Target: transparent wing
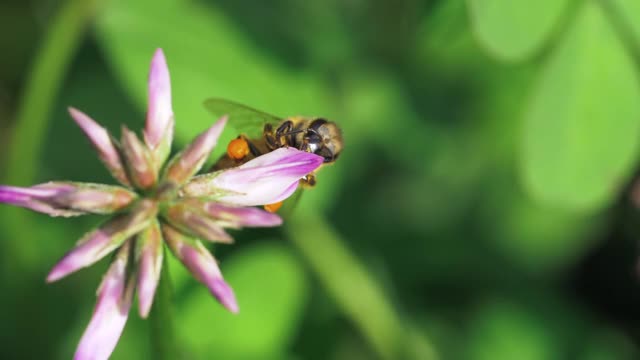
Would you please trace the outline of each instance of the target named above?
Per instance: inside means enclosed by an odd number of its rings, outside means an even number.
[[[275,125],[282,121],[283,119],[232,101],[218,98],[210,98],[204,101],[204,106],[209,112],[217,118],[226,115],[230,116],[228,124],[243,134],[251,138],[256,138],[263,135],[264,125],[268,123]]]

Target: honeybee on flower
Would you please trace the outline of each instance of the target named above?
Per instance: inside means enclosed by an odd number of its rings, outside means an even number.
[[[75,359],[107,359],[115,347],[125,325],[135,292],[137,292],[139,313],[144,318],[148,317],[160,277],[165,245],[226,309],[232,312],[239,310],[233,291],[225,281],[215,259],[201,241],[229,243],[233,240],[224,228],[261,227],[278,226],[283,222],[279,216],[255,207],[282,201],[294,193],[300,180],[323,164],[323,157],[293,148],[281,148],[250,160],[239,166],[201,175],[197,175],[213,149],[227,122],[227,117],[223,116],[182,150],[169,159],[174,129],[169,71],[162,50],[158,48],[152,59],[148,85],[149,105],[142,140],[132,131],[123,126],[119,142],[89,116],[74,108],[69,109],[70,115],[89,139],[100,159],[120,185],[109,185],[63,181],[55,181],[29,187],[0,186],[0,202],[26,208],[53,216],[77,216],[87,214],[107,214],[113,216],[99,227],[87,233],[53,268],[47,277],[48,282],[56,281],[82,268],[90,266],[111,253],[115,254],[98,290],[98,299],[93,316],[76,350]]]

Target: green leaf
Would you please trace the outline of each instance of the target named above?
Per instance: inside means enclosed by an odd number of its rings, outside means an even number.
[[[517,265],[528,273],[537,275],[557,273],[572,266],[592,248],[601,232],[606,219],[601,216],[592,216],[548,207],[536,202],[532,202],[531,198],[522,193],[522,189],[518,188],[510,176],[493,180],[491,185],[486,191],[484,203],[488,205],[488,210],[480,213],[491,232],[488,238],[501,254],[509,258],[509,262]]]
[[[185,141],[208,127],[215,119],[204,110],[203,101],[210,97],[224,97],[281,116],[300,114],[322,114],[327,112],[327,96],[315,75],[303,70],[292,70],[259,48],[238,28],[213,5],[190,1],[166,0],[153,1],[149,0],[114,0],[108,2],[98,21],[98,39],[115,71],[142,111],[146,108],[146,80],[151,57],[156,47],[164,48],[171,76],[174,113],[176,117],[176,134]],[[218,144],[226,144],[235,134],[227,131]],[[224,146],[218,146],[216,155],[224,151]]]
[[[226,280],[233,288],[240,307],[240,314],[231,314],[215,301],[203,286],[199,286],[178,304],[176,325],[186,344],[199,355],[207,359],[213,354],[220,358],[263,358],[285,352],[290,344],[301,317],[301,313],[308,297],[307,281],[304,268],[295,256],[284,246],[272,243],[253,246],[237,253],[220,265]]]
[[[586,360],[626,360],[637,359],[637,349],[629,337],[622,333],[617,329],[613,329],[603,327],[592,330],[587,339],[584,339],[585,344],[584,349],[584,354],[581,354],[580,358]]]
[[[635,45],[636,47],[640,47],[640,2],[636,0],[611,0],[608,5],[612,6],[616,14],[620,16],[624,20],[624,25],[628,26],[628,28],[636,44]]]
[[[472,322],[471,330],[469,335],[470,343],[467,349],[470,355],[466,358],[478,360],[505,359],[531,360],[552,359],[561,359],[561,344],[559,339],[555,338],[553,328],[557,324],[551,324],[537,313],[517,305],[501,301],[495,300],[490,304],[484,306]]]
[[[64,1],[45,32],[39,48],[35,56],[24,85],[20,103],[12,127],[11,136],[2,141],[8,141],[8,145],[3,152],[8,154],[2,174],[2,181],[10,184],[25,185],[35,181],[44,141],[54,102],[61,87],[71,60],[82,40],[85,28],[90,21],[97,6],[97,1],[78,1]],[[2,209],[0,213],[0,224],[10,239],[20,237],[24,240],[10,249],[11,254],[7,259],[10,267],[32,267],[40,261],[42,253],[38,251],[35,239],[28,236],[21,236],[21,228],[33,228],[35,224],[25,212],[15,212]]]
[[[395,307],[389,299],[384,287],[367,271],[367,267],[347,248],[345,240],[324,217],[310,208],[305,208],[287,221],[286,231],[290,240],[316,274],[329,296],[333,298],[342,312],[350,319],[382,359],[398,359],[397,351],[404,347],[404,324]]]
[[[525,59],[533,55],[542,47],[553,31],[567,6],[569,0],[544,0],[533,3],[525,0],[468,0],[468,4],[473,30],[479,42],[489,53],[502,60],[509,61],[517,61]]]
[[[594,211],[610,202],[627,179],[636,159],[640,134],[640,90],[633,62],[596,3],[586,1],[574,22],[544,67],[525,116],[525,130],[522,157],[522,173],[527,190],[535,199],[550,205],[576,211]]]

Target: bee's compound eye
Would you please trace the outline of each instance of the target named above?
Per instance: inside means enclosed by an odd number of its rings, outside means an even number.
[[[247,141],[242,137],[238,137],[229,143],[227,149],[227,153],[229,157],[236,160],[240,160],[249,154],[249,145]]]
[[[316,154],[323,157],[324,158],[324,162],[327,163],[334,161],[335,158],[333,154],[327,147],[324,147],[315,152],[315,154]]]
[[[320,118],[318,118],[311,122],[312,123],[308,126],[312,129],[316,131],[317,131],[324,125],[328,123],[328,121],[324,119]]]

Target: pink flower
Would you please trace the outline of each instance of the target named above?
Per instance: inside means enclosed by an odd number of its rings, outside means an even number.
[[[196,176],[213,149],[227,121],[226,116],[220,119],[167,162],[172,142],[174,121],[169,73],[163,51],[158,49],[153,57],[149,78],[149,106],[142,140],[133,132],[123,126],[120,142],[114,141],[107,131],[87,115],[73,108],[69,109],[70,114],[89,139],[107,169],[122,186],[69,182],[51,182],[26,188],[0,185],[0,202],[22,207],[54,216],[76,216],[86,214],[113,214],[112,219],[87,234],[53,268],[47,278],[48,282],[56,281],[117,251],[98,291],[98,299],[93,317],[82,338],[76,352],[75,359],[107,359],[115,347],[126,322],[135,290],[138,294],[140,316],[148,317],[160,277],[164,243],[225,308],[235,313],[239,310],[233,291],[225,281],[216,261],[200,240],[229,243],[233,240],[224,228],[261,227],[278,226],[283,222],[278,215],[248,206],[269,204],[283,200],[294,192],[300,179],[321,165],[323,157],[290,148],[280,149],[252,160],[237,168]]]

